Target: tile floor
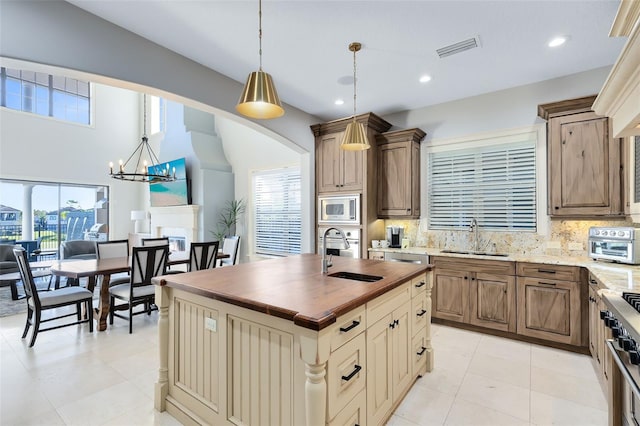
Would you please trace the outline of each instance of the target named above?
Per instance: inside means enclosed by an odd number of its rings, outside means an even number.
[[[158,365],[156,328],[157,312],[148,317],[143,315],[134,318],[134,334],[129,336],[126,321],[118,320],[105,332],[90,334],[85,326],[65,328],[40,334],[34,348],[27,348],[28,340],[20,338],[24,322],[24,314],[0,318],[0,425],[179,425],[177,421],[166,413],[156,412],[153,407],[153,389]],[[606,402],[589,357],[448,327],[434,325],[433,330],[436,367],[433,372],[418,380],[387,425],[395,426],[441,425],[607,425]]]

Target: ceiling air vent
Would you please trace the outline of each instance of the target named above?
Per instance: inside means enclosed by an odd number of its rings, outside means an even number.
[[[440,58],[442,58],[466,51],[480,46],[479,37],[475,37],[447,46],[446,46],[436,50]]]

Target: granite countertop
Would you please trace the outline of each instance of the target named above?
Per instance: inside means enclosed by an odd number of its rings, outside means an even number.
[[[469,254],[447,253],[438,248],[418,247],[410,247],[403,249],[384,248],[368,249],[372,251],[395,252],[419,254],[426,254],[430,256],[441,256],[490,260],[498,260],[516,262],[525,262],[583,267],[588,269],[600,282],[608,290],[621,293],[623,291],[640,291],[640,265],[628,265],[602,261],[596,261],[586,256],[577,257],[544,255],[538,254],[509,254],[505,256],[486,256]]]

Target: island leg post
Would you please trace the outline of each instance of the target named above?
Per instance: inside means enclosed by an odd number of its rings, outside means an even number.
[[[426,299],[426,316],[427,314],[426,325],[426,370],[428,372],[432,372],[434,365],[434,353],[432,345],[431,325],[432,309],[432,273],[428,271],[427,276]]]
[[[318,332],[307,329],[301,328],[300,339],[300,353],[302,360],[305,364],[305,373],[306,377],[305,388],[305,404],[306,426],[326,426],[327,400],[326,365],[330,354],[330,336],[326,333]]]
[[[159,372],[158,381],[155,385],[154,399],[154,405],[155,409],[161,412],[166,410],[166,398],[168,394],[168,362],[169,340],[169,299],[168,288],[163,286],[156,286],[155,291],[155,301],[159,311],[158,327],[159,339]]]

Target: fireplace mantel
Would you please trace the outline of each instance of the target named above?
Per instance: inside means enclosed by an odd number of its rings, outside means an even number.
[[[153,235],[158,237],[171,235],[176,236],[184,236],[188,247],[191,242],[198,240],[198,214],[200,209],[200,205],[187,205],[183,206],[150,207],[151,221],[151,227],[150,231]]]

